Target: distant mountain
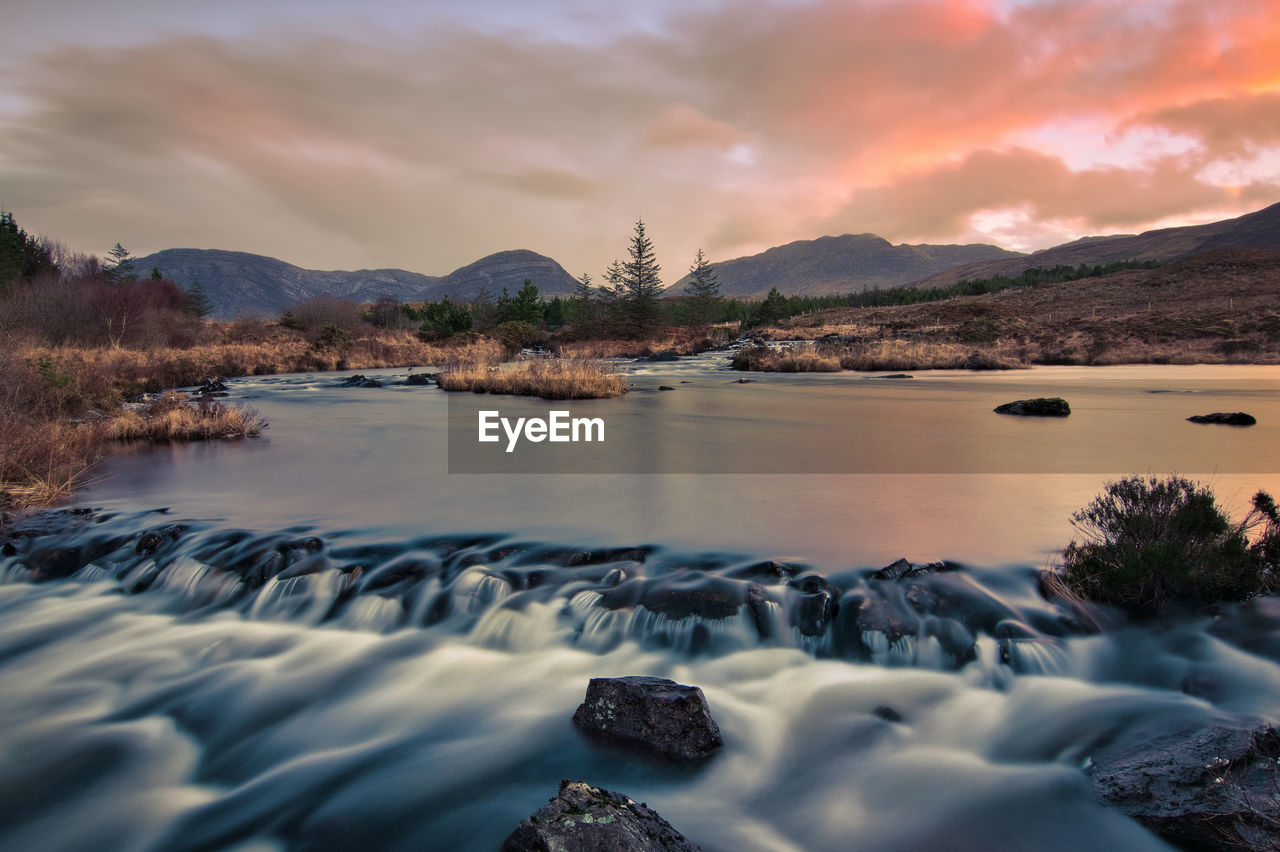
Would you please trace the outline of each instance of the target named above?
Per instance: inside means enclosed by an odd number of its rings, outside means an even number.
[[[723,296],[752,298],[764,297],[773,286],[788,295],[814,295],[837,294],[903,285],[951,267],[976,261],[1018,258],[1019,254],[986,244],[950,245],[895,245],[873,234],[823,236],[814,240],[799,241],[771,249],[759,254],[711,264],[718,275]],[[690,279],[687,275],[666,290],[665,296],[681,296]]]
[[[405,301],[435,300],[446,294],[455,299],[470,299],[483,283],[495,297],[506,287],[513,293],[528,276],[545,296],[570,293],[575,281],[556,261],[531,251],[521,250],[496,253],[442,277],[392,269],[345,271],[307,270],[271,257],[235,251],[188,249],[168,249],[134,260],[134,267],[144,277],[153,267],[185,288],[199,280],[214,307],[214,318],[229,319],[244,316],[276,316],[281,310],[301,300],[319,295],[332,295],[366,303],[387,295]]]
[[[437,300],[444,295],[456,300],[471,300],[483,286],[487,288],[491,296],[496,298],[505,287],[512,295],[521,287],[525,278],[529,278],[537,287],[542,296],[566,295],[572,292],[577,281],[555,260],[528,250],[513,250],[496,253],[461,268],[438,280],[431,288],[429,298]]]
[[[1000,275],[1015,276],[1030,268],[1062,265],[1103,264],[1128,259],[1171,261],[1218,249],[1247,249],[1280,250],[1280,204],[1275,204],[1261,210],[1235,218],[1202,225],[1160,229],[1133,235],[1117,235],[1085,238],[1030,254],[1012,258],[979,261],[946,269],[915,283],[923,287],[951,285],[962,278],[976,279]]]

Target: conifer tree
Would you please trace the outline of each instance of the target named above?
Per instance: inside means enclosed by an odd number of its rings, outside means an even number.
[[[714,320],[716,311],[721,301],[720,288],[718,276],[705,257],[703,250],[699,248],[694,262],[690,269],[692,280],[685,288],[685,292],[689,297],[687,308],[690,324],[697,326],[706,326]]]

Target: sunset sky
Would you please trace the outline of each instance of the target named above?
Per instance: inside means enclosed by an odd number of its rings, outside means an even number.
[[[322,0],[185,2],[170,0],[17,0],[0,27],[0,204],[26,228],[100,255],[118,240],[138,255],[169,247],[223,248],[268,254],[309,268],[399,267],[438,275],[502,249],[527,248],[552,256],[576,276],[624,256],[634,221],[644,217],[669,284],[686,271],[698,246],[716,261],[823,234],[873,232],[896,242],[988,242],[1026,251],[1084,236],[1224,219],[1280,201],[1280,0],[645,0],[628,4],[587,0],[471,0],[465,3]]]

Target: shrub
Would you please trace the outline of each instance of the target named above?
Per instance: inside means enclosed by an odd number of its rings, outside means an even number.
[[[1275,581],[1276,561],[1280,553],[1280,525],[1274,500],[1263,491],[1254,496],[1250,513],[1234,525],[1216,504],[1213,493],[1182,477],[1134,477],[1107,484],[1105,492],[1071,518],[1081,540],[1073,540],[1064,551],[1064,562],[1056,577],[1067,590],[1085,599],[1133,610],[1148,610],[1171,602],[1201,606],[1244,599],[1266,591]]]

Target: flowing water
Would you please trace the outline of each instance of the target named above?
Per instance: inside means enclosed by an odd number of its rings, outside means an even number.
[[[1099,744],[1148,731],[1280,717],[1280,603],[1273,599],[1091,635],[1037,593],[1036,573],[1072,536],[1068,517],[1118,474],[1170,471],[1200,476],[1237,512],[1258,487],[1280,492],[1278,371],[1254,367],[1049,368],[1003,374],[933,373],[896,381],[857,375],[756,376],[744,386],[712,354],[669,364],[632,364],[633,394],[567,407],[607,421],[605,444],[510,460],[512,472],[458,473],[499,462],[460,444],[479,404],[526,416],[560,406],[508,398],[449,397],[433,388],[389,384],[405,371],[376,371],[386,388],[343,388],[334,374],[259,377],[231,382],[232,399],[256,405],[272,423],[262,439],[141,449],[114,459],[73,509],[40,520],[0,561],[0,849],[493,849],[567,777],[618,790],[648,803],[704,849],[1166,849],[1135,821],[1097,804],[1083,767]],[[654,674],[701,686],[726,739],[724,749],[703,767],[652,766],[584,741],[569,722],[591,676]],[[994,404],[1043,394],[1070,400],[1071,418],[1040,422],[991,414]],[[1242,409],[1259,417],[1251,429],[1189,425],[1188,415]],[[900,580],[873,572],[899,557],[947,563]]]

